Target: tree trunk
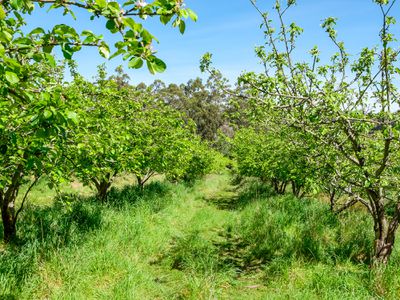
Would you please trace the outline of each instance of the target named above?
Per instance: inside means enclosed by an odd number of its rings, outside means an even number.
[[[144,189],[144,185],[145,183],[141,176],[137,175],[136,174],[137,182],[137,183],[141,191],[145,190]]]
[[[112,183],[110,179],[110,176],[107,176],[108,179],[103,179],[100,181],[94,178],[92,180],[94,183],[97,190],[97,196],[103,203],[106,200],[109,188],[110,188]]]
[[[7,188],[0,191],[0,206],[2,218],[3,228],[3,238],[5,243],[13,242],[16,238],[16,223],[18,214],[15,213],[15,201],[18,195],[22,177],[23,177],[22,166],[19,166],[16,171],[12,177],[11,182],[7,187]]]
[[[292,191],[293,195],[297,197],[298,198],[302,198],[302,197],[304,193],[301,193],[302,187],[302,186],[298,184],[294,181],[291,181]]]
[[[336,202],[336,197],[335,199],[336,194],[336,190],[335,189],[331,189],[329,192],[330,200],[330,210],[333,212],[335,208]]]
[[[4,199],[3,200],[3,205],[1,211],[2,217],[4,238],[4,242],[7,243],[14,241],[16,238],[16,222],[14,205],[14,201],[9,202]]]
[[[291,183],[292,191],[293,195],[297,196],[296,183],[293,181],[291,181]]]
[[[388,261],[392,253],[394,247],[396,231],[397,231],[399,225],[400,213],[400,202],[398,202],[395,213],[394,213],[393,217],[389,220],[386,214],[384,200],[380,192],[373,191],[369,190],[368,193],[373,203],[373,208],[372,213],[374,221],[374,230],[375,236],[374,249],[373,264],[386,264]]]
[[[153,177],[156,173],[155,171],[149,170],[148,170],[146,174],[145,174],[143,178],[141,175],[136,175],[138,185],[142,191],[144,190],[144,186],[149,179]]]
[[[277,180],[275,179],[272,180],[272,181],[274,189],[277,194],[279,194],[279,184]]]
[[[109,181],[105,180],[104,180],[100,182],[100,186],[98,190],[98,195],[100,199],[104,202],[106,200],[109,188],[110,188],[111,184]]]
[[[284,194],[285,194],[286,189],[287,185],[287,184],[288,183],[283,181],[280,186],[279,190],[279,194],[283,195]]]
[[[395,240],[395,236],[396,230],[391,230],[385,217],[382,219],[378,219],[374,226],[375,231],[374,254],[373,259],[374,263],[383,264],[387,263],[393,250]]]

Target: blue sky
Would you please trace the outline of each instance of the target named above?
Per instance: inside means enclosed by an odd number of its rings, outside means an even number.
[[[141,70],[132,70],[125,68],[133,83],[143,82],[148,83],[158,79],[168,82],[181,83],[198,76],[204,77],[199,70],[199,60],[205,52],[213,53],[215,67],[220,69],[227,78],[233,80],[243,71],[262,71],[254,54],[254,47],[263,44],[263,36],[259,27],[261,19],[248,0],[186,0],[186,5],[195,11],[199,17],[198,23],[188,22],[185,35],[181,35],[178,31],[170,26],[164,26],[155,20],[148,20],[143,23],[161,42],[155,46],[159,56],[169,65],[165,73],[152,76],[145,68]],[[330,16],[339,17],[338,26],[339,35],[351,53],[356,55],[363,47],[377,44],[379,27],[381,20],[379,8],[370,0],[298,0],[296,6],[291,9],[287,16],[287,21],[294,21],[306,30],[298,43],[297,59],[304,60],[307,56],[307,51],[315,45],[319,46],[323,53],[323,57],[327,58],[333,51],[330,43],[320,26],[322,20]],[[80,30],[90,29],[97,33],[106,33],[103,21],[90,21],[86,14],[77,14],[79,20],[75,21],[70,17],[62,17],[61,13],[53,12],[47,13],[43,10],[37,10],[28,20],[29,27],[48,27],[60,23],[72,24]],[[97,65],[105,62],[110,73],[117,65],[127,65],[119,56],[108,62],[100,57],[94,49],[84,49],[74,57],[78,62],[79,70],[85,77],[90,78],[95,74]],[[270,10],[275,0],[258,0],[259,5],[265,10]],[[393,10],[393,14],[399,18],[400,12],[400,3]],[[114,39],[106,34],[106,39]]]

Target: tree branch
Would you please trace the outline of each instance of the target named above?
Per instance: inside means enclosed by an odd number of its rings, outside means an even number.
[[[24,205],[28,195],[33,187],[35,186],[38,181],[40,177],[40,176],[36,177],[35,178],[35,179],[31,184],[25,193],[21,203],[21,205],[17,212],[16,213],[13,221],[15,226],[18,216],[23,209]]]

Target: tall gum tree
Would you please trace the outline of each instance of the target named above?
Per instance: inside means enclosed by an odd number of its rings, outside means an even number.
[[[197,19],[196,15],[190,9],[184,8],[183,0],[158,0],[147,3],[141,0],[120,2],[100,0],[76,1],[52,0],[0,0],[0,154],[1,169],[0,176],[0,203],[4,232],[4,241],[9,242],[16,238],[16,222],[20,209],[15,209],[15,201],[24,178],[35,178],[32,184],[50,168],[53,173],[57,173],[59,155],[70,128],[77,122],[76,113],[67,109],[74,97],[63,92],[62,86],[49,75],[56,66],[52,50],[56,47],[60,48],[65,59],[71,59],[73,54],[85,47],[97,47],[101,56],[108,58],[122,56],[130,68],[140,68],[145,63],[151,73],[162,72],[166,67],[165,63],[156,56],[151,43],[156,39],[142,24],[147,17],[157,17],[162,24],[172,23],[182,34],[185,30],[185,18]],[[75,11],[87,11],[92,19],[99,18],[105,21],[105,30],[120,36],[112,48],[102,38],[101,34],[86,30],[79,33],[73,27],[62,24],[56,25],[49,31],[39,27],[27,33],[23,31],[26,14],[34,14],[36,9],[58,9],[75,17]]]

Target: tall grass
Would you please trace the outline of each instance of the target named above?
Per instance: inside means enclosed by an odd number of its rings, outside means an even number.
[[[112,189],[107,202],[102,204],[86,193],[82,197],[71,193],[55,198],[53,205],[28,206],[21,219],[18,228],[19,242],[13,246],[2,246],[0,254],[0,299],[380,299],[398,299],[400,295],[400,255],[397,247],[388,268],[370,270],[369,265],[372,236],[370,220],[361,210],[337,216],[330,213],[328,205],[315,199],[297,199],[291,196],[275,196],[268,187],[252,180],[247,180],[240,185],[231,186],[228,175],[211,175],[191,186],[153,181],[143,192],[134,185]]]
[[[93,241],[94,237],[111,232],[116,237],[122,230],[120,222],[130,221],[132,226],[137,232],[141,231],[136,225],[140,220],[141,214],[157,212],[168,203],[168,197],[164,197],[169,191],[170,186],[159,183],[151,183],[144,193],[135,187],[126,187],[122,189],[112,189],[107,203],[101,204],[93,197],[84,197],[74,194],[65,194],[55,198],[53,205],[38,206],[28,205],[18,222],[18,241],[15,245],[3,246],[0,255],[0,297],[15,295],[19,297],[27,292],[30,288],[34,289],[37,287],[41,269],[44,265],[68,254]],[[112,242],[113,236],[105,236],[103,240]],[[127,212],[133,215],[128,217]],[[133,236],[136,232],[130,232]]]
[[[256,195],[252,199],[240,213],[237,219],[228,225],[227,230],[233,232],[242,239],[246,249],[244,260],[251,262],[258,259],[263,261],[264,275],[263,283],[268,289],[267,294],[274,298],[359,299],[379,298],[386,299],[398,299],[400,295],[400,276],[398,272],[400,265],[400,256],[398,246],[395,251],[388,267],[381,270],[370,269],[371,251],[373,243],[373,236],[371,220],[368,215],[361,211],[355,210],[337,216],[330,212],[328,205],[315,199],[298,199],[290,195],[278,196],[271,197],[271,192],[267,190]],[[257,185],[252,184],[249,191],[245,189],[244,194],[248,198],[248,194],[257,190]]]

